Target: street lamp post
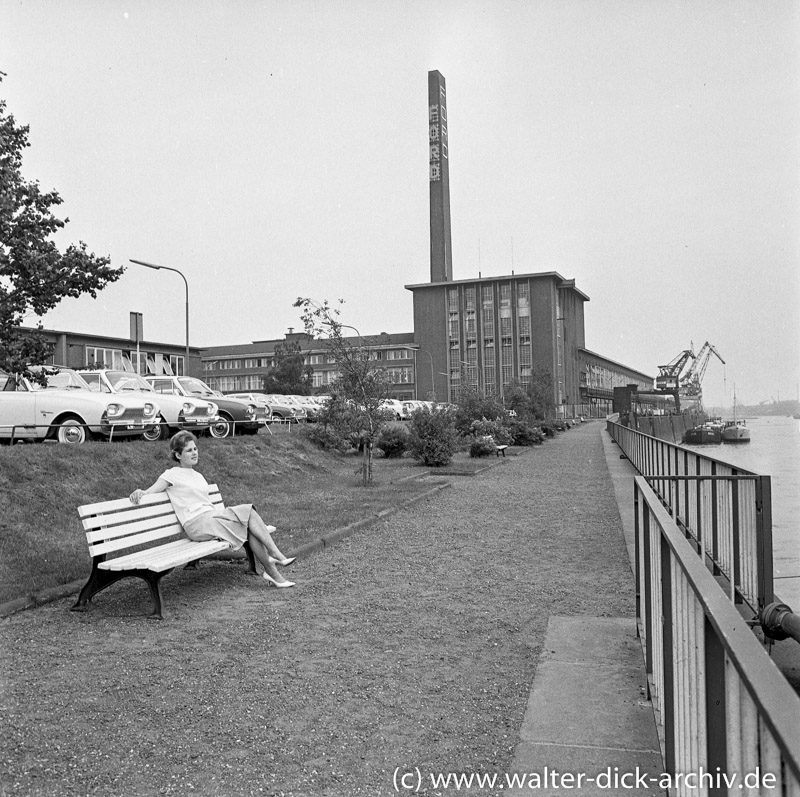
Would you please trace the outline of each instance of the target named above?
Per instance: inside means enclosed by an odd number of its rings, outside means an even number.
[[[431,400],[435,402],[436,401],[435,380],[433,361],[431,353],[417,346],[403,346],[402,348],[415,352],[421,352],[427,354],[430,360],[431,374]],[[415,389],[418,399],[418,381],[416,377],[416,366],[415,368]],[[416,357],[415,359],[415,367],[416,365]]]
[[[184,282],[185,286],[185,356],[184,375],[188,376],[189,362],[189,295],[188,282],[182,272],[175,268],[171,267],[154,264],[133,259],[129,259],[129,262],[155,270],[166,270],[174,272],[180,275]]]

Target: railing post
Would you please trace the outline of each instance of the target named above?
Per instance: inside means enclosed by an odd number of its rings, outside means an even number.
[[[711,479],[711,511],[712,533],[712,545],[713,573],[715,576],[720,574],[720,569],[718,564],[720,555],[719,548],[718,508],[717,505],[718,493],[716,479]],[[711,475],[716,476],[716,463],[711,461]]]
[[[742,598],[740,593],[741,581],[740,546],[740,523],[739,500],[739,482],[735,479],[731,483],[732,519],[732,540],[733,572],[731,579],[731,598],[735,604],[742,603]]]
[[[755,482],[756,524],[757,546],[757,559],[759,591],[758,599],[760,610],[774,601],[772,524],[771,511],[771,476],[757,476]]]
[[[642,617],[641,604],[641,599],[642,591],[640,581],[641,577],[640,556],[641,545],[640,540],[640,518],[639,513],[640,509],[639,490],[637,482],[633,480],[634,496],[634,559],[635,565],[634,569],[635,579],[636,619],[640,621]],[[638,634],[638,622],[637,624],[637,636]]]
[[[643,509],[642,542],[644,570],[644,587],[643,594],[646,637],[645,644],[645,656],[646,672],[649,676],[653,676],[653,637],[655,625],[653,614],[651,556],[650,516],[649,507],[644,502]],[[648,699],[653,699],[649,693],[650,683],[648,678]]]
[[[702,481],[695,481],[696,501],[696,535],[698,546],[698,552],[704,562],[705,560],[705,555],[704,532],[702,510],[703,505],[702,498]],[[700,457],[695,457],[695,475],[699,477],[701,469],[700,461]]]
[[[707,615],[704,619],[705,681],[705,692],[706,696],[705,715],[707,753],[706,771],[711,773],[718,772],[727,773],[726,711],[726,684],[725,651]],[[711,785],[708,791],[709,795],[727,795],[727,789],[719,785]]]
[[[661,703],[665,750],[664,762],[666,772],[671,774],[675,773],[676,762],[675,751],[675,736],[676,732],[675,713],[674,674],[673,617],[671,551],[664,534],[660,535],[662,608],[663,624],[662,638],[663,646],[663,670],[664,692]]]

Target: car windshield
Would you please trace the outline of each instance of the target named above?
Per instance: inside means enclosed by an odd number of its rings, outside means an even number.
[[[63,368],[53,369],[31,368],[32,371],[44,372],[47,383],[46,389],[66,389],[89,390],[89,386],[83,378],[76,372],[71,369]],[[31,382],[30,386],[32,390],[39,390],[43,388],[39,383]]]
[[[215,397],[216,393],[209,388],[204,382],[198,379],[190,377],[180,377],[178,381],[188,394],[210,397]]]
[[[155,392],[152,386],[137,374],[123,371],[107,371],[106,377],[114,392],[124,392],[129,391],[142,392]]]

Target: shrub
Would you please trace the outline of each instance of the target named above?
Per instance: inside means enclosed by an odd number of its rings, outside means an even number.
[[[480,396],[472,388],[465,388],[460,391],[457,407],[455,411],[455,423],[458,433],[465,436],[471,433],[471,426],[473,422],[488,419],[493,419],[501,421],[507,417],[507,413],[502,404],[495,396]]]
[[[496,445],[492,438],[486,437],[479,437],[472,442],[470,446],[470,456],[474,458],[489,456],[496,453]]]
[[[512,419],[507,426],[507,431],[511,438],[511,444],[517,446],[529,446],[542,443],[545,435],[540,428],[534,427],[516,419]]]
[[[553,424],[549,422],[542,423],[540,428],[544,435],[548,437],[554,437],[556,430]]]
[[[306,426],[303,431],[306,437],[313,443],[323,450],[328,450],[337,451],[343,453],[353,447],[351,441],[342,436],[333,426],[327,426],[316,424],[310,426]]]
[[[447,465],[451,460],[456,448],[457,438],[453,414],[443,410],[430,410],[426,408],[415,411],[411,417],[410,425],[409,450],[414,458],[426,466],[437,467]]]
[[[511,443],[511,436],[506,425],[499,420],[492,421],[482,418],[482,419],[471,422],[469,430],[470,434],[477,438],[491,436],[497,445],[507,445]]]
[[[378,436],[375,446],[381,450],[386,458],[400,458],[407,451],[410,435],[408,430],[405,426],[397,425],[391,425],[383,428]]]

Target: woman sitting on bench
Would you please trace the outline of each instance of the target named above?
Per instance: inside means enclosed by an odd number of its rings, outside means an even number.
[[[180,431],[170,439],[170,458],[178,464],[165,471],[152,486],[145,490],[137,489],[130,496],[131,503],[138,504],[142,496],[166,491],[185,533],[191,540],[200,541],[219,539],[229,542],[232,549],[239,550],[248,541],[255,557],[264,567],[263,578],[271,585],[281,588],[293,587],[295,583],[284,578],[277,570],[275,564],[288,565],[294,561],[294,557],[286,559],[272,539],[270,532],[275,528],[267,526],[251,504],[243,504],[221,509],[211,503],[206,479],[194,469],[199,457],[197,438],[189,431]]]

